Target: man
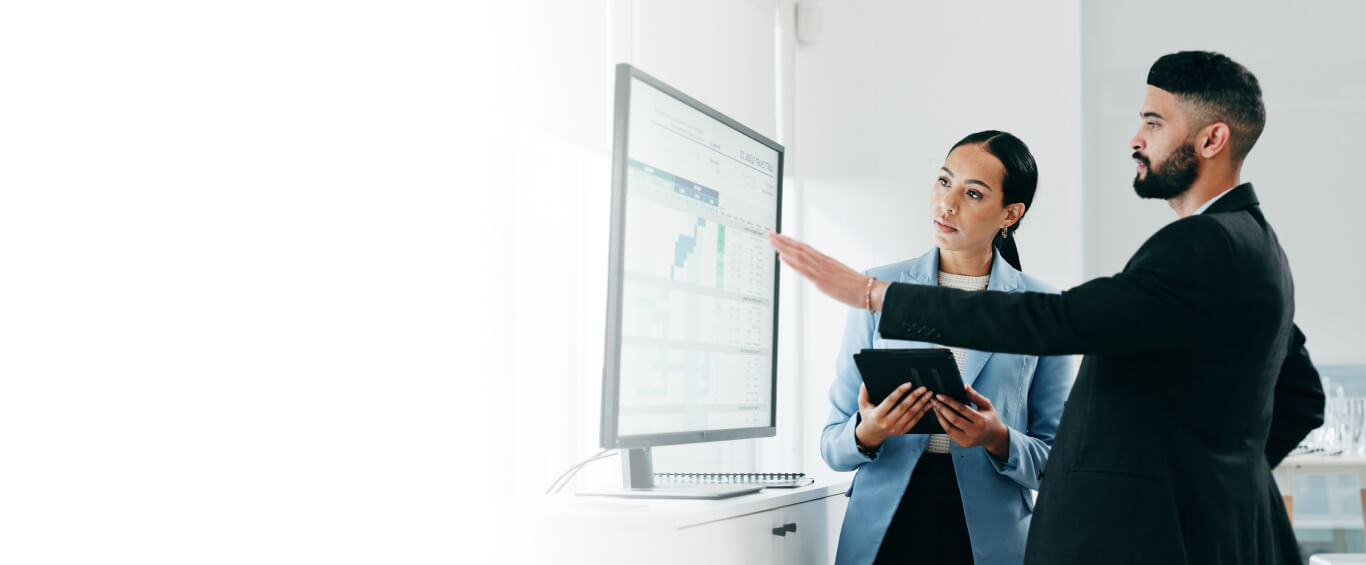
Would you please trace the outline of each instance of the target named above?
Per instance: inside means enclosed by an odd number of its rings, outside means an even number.
[[[980,350],[1042,355],[1086,353],[1057,432],[1027,542],[1026,563],[1044,565],[1080,563],[1191,564],[1301,563],[1301,556],[1270,470],[1322,420],[1323,392],[1294,319],[1293,285],[1288,263],[1250,185],[1240,183],[1240,168],[1266,120],[1257,79],[1242,66],[1219,53],[1182,52],[1161,57],[1150,69],[1140,128],[1131,143],[1137,165],[1134,188],[1141,197],[1166,199],[1180,217],[1147,240],[1118,275],[1094,280],[1058,295],[961,291],[871,280],[799,242],[774,233],[770,238],[783,260],[829,295],[849,305],[884,311],[879,330],[886,338],[925,341]],[[934,408],[949,423],[963,417],[946,398]]]

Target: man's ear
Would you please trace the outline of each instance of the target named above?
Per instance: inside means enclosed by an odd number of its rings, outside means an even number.
[[[1200,130],[1195,141],[1195,149],[1198,155],[1204,159],[1212,159],[1221,153],[1229,150],[1230,129],[1225,122],[1214,122]]]

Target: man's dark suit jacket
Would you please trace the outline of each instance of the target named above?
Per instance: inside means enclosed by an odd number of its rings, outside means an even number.
[[[1262,213],[1250,183],[1226,193],[1203,214],[1177,220],[1150,237],[1118,275],[1089,282],[1060,294],[969,292],[931,286],[892,284],[886,292],[879,330],[885,338],[925,341],[980,350],[1037,355],[1086,354],[1063,414],[1043,480],[1027,544],[1026,563],[1038,565],[1083,564],[1249,564],[1302,562],[1287,515],[1270,471],[1307,433],[1321,424],[1324,399],[1319,379],[1304,347],[1304,336],[1293,323],[1294,305],[1291,272],[1276,236]]]

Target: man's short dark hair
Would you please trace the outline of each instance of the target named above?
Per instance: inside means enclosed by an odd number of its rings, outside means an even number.
[[[1260,135],[1265,125],[1265,110],[1262,102],[1260,86],[1255,76],[1240,64],[1219,53],[1200,51],[1183,51],[1162,56],[1150,68],[1147,84],[1173,94],[1184,106],[1197,129],[1215,122],[1223,122],[1230,127],[1230,154],[1235,162],[1242,162]]]

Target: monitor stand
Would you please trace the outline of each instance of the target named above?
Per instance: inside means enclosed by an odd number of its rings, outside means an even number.
[[[576,492],[581,496],[605,496],[629,498],[704,499],[721,499],[759,492],[763,487],[759,485],[677,485],[655,486],[650,448],[624,448],[621,454],[623,470],[623,489]]]

